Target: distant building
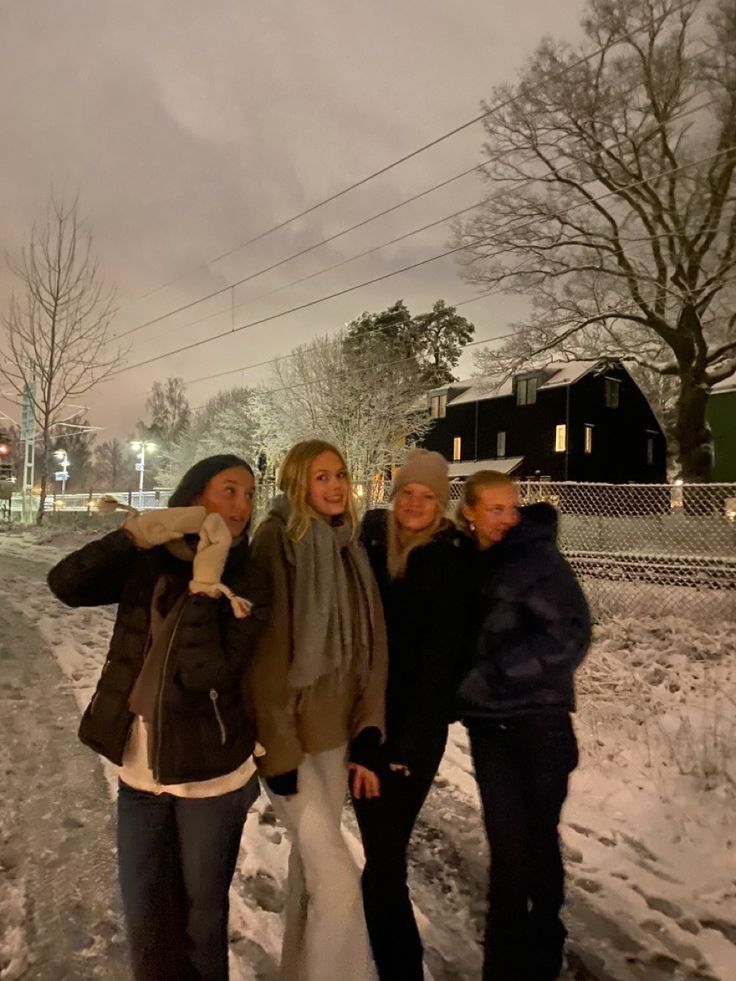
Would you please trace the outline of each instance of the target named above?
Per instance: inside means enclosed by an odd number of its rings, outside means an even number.
[[[498,386],[498,379],[479,377],[437,388],[428,393],[429,410],[434,424],[422,442],[426,448],[438,451],[450,461],[450,476],[461,478],[485,468],[505,471],[519,478],[622,483],[653,483],[666,481],[666,443],[662,430],[644,395],[621,363],[559,362],[543,368],[521,372]]]
[[[706,408],[706,417],[711,429],[714,451],[713,482],[736,482],[736,373],[729,378],[715,385],[711,391]]]

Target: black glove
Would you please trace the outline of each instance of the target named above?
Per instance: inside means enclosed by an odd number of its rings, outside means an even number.
[[[384,754],[382,743],[382,734],[379,728],[370,726],[362,729],[352,742],[350,746],[349,762],[362,766],[380,776],[384,773],[387,765]]]
[[[295,795],[298,791],[297,769],[284,773],[265,778],[266,785],[278,796],[290,796]]]

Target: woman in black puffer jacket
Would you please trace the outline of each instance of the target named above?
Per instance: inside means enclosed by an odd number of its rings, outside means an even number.
[[[80,722],[80,739],[119,767],[118,826],[119,873],[135,979],[182,978],[222,981],[228,977],[228,895],[246,814],[259,792],[253,764],[254,730],[242,689],[243,675],[271,600],[267,576],[250,560],[247,533],[253,506],[254,476],[248,464],[236,456],[224,455],[201,460],[184,476],[166,509],[134,515],[115,531],[71,554],[52,569],[47,580],[56,596],[70,606],[118,605],[110,648],[94,695]]]
[[[393,510],[369,511],[360,530],[381,593],[388,635],[389,665],[386,698],[386,745],[377,746],[377,730],[365,730],[353,743],[353,759],[382,772],[381,793],[379,798],[353,800],[367,859],[362,880],[365,911],[372,948],[381,981],[421,981],[423,974],[423,951],[407,887],[407,852],[413,828],[443,756],[458,678],[464,637],[469,620],[468,564],[473,548],[444,515],[449,495],[448,464],[437,452],[413,450],[396,476],[392,490]],[[368,745],[372,734],[376,745]]]
[[[476,584],[480,592],[476,634],[459,692],[459,714],[468,729],[491,852],[489,903],[485,943],[484,979],[499,981],[551,981],[561,972],[565,932],[559,915],[564,899],[564,876],[558,836],[560,813],[567,794],[568,777],[578,763],[577,743],[569,714],[575,710],[574,673],[588,651],[591,624],[588,607],[577,580],[556,546],[557,512],[545,502],[520,509],[517,488],[505,474],[483,470],[466,481],[459,515],[477,545]]]

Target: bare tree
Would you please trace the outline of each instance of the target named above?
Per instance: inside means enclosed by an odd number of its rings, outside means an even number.
[[[149,428],[151,435],[156,434],[164,445],[171,445],[184,433],[190,424],[191,412],[183,379],[179,377],[168,377],[165,382],[154,382],[149,396],[146,402],[146,407],[151,414],[151,422]]]
[[[102,489],[107,490],[119,490],[128,488],[133,475],[127,444],[122,443],[117,437],[102,443],[96,447],[94,455],[94,471],[96,480],[100,482]],[[121,486],[120,481],[125,481]]]
[[[400,459],[409,443],[422,435],[428,425],[422,372],[413,356],[385,362],[371,352],[346,351],[345,332],[320,338],[297,348],[274,366],[272,382],[261,395],[260,429],[267,456],[273,462],[281,457],[290,444],[300,439],[316,437],[330,440],[344,452],[355,479],[368,478]]]
[[[734,313],[736,250],[736,7],[731,0],[590,0],[583,25],[588,39],[580,51],[546,39],[540,46],[517,87],[500,89],[495,96],[514,101],[486,118],[485,174],[494,187],[477,213],[456,228],[458,243],[468,248],[461,260],[466,280],[489,288],[530,295],[534,301],[531,320],[519,325],[518,338],[499,353],[509,369],[527,360],[567,357],[620,359],[676,383],[676,442],[682,476],[693,481],[709,480],[712,464],[712,445],[704,413],[710,387],[736,370],[736,317]]]
[[[7,314],[3,319],[7,335],[8,357],[0,372],[18,396],[30,399],[41,444],[40,501],[36,522],[43,520],[48,485],[50,452],[54,439],[64,428],[64,422],[78,415],[81,408],[73,403],[105,378],[119,362],[122,354],[106,352],[114,291],[104,285],[92,252],[92,238],[84,229],[78,214],[78,200],[68,206],[63,199],[51,198],[43,224],[33,226],[28,244],[17,261],[10,261],[10,268],[20,282],[18,290],[13,292]]]

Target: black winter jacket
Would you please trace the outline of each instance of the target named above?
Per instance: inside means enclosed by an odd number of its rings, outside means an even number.
[[[249,545],[246,540],[231,549],[221,581],[254,604],[250,617],[236,620],[228,599],[187,594],[166,657],[154,728],[151,765],[156,779],[163,785],[199,781],[224,775],[239,767],[254,750],[254,726],[241,690],[243,671],[254,648],[254,641],[269,611],[270,588],[267,575],[249,558]],[[183,594],[191,577],[192,563],[175,558],[165,547],[140,550],[123,530],[117,530],[67,556],[49,572],[48,583],[55,596],[72,607],[119,604],[111,644],[93,697],[82,718],[79,731],[80,740],[115,764],[120,765],[133,716],[127,702],[142,666],[150,627],[150,610],[155,582],[165,573]]]
[[[413,771],[436,767],[442,754],[453,709],[453,700],[459,679],[463,648],[466,644],[471,604],[470,580],[471,544],[453,528],[440,531],[430,542],[410,553],[405,574],[397,579],[390,579],[387,568],[387,510],[377,509],[366,513],[361,528],[361,538],[366,549],[381,593],[388,635],[389,667],[386,701],[386,762],[405,764]]]
[[[556,546],[557,512],[549,504],[539,503],[521,509],[521,523],[509,531],[503,540],[477,555],[476,565],[479,589],[478,631],[459,693],[459,715],[463,718],[503,718],[551,710],[573,711],[575,707],[574,672],[587,653],[591,632],[590,614],[585,598],[572,570]]]

